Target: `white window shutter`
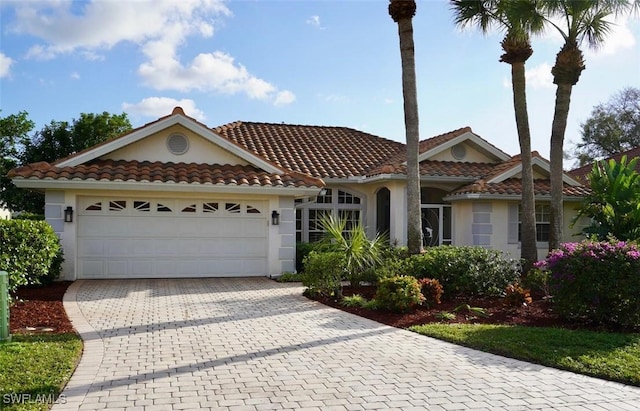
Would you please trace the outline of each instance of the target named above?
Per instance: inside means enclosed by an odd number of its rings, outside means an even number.
[[[516,244],[520,241],[518,239],[519,217],[519,203],[511,203],[508,207],[508,244]]]

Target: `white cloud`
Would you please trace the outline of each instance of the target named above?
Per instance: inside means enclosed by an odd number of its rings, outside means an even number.
[[[270,101],[277,105],[288,104],[295,98],[292,93],[286,91],[279,92],[277,88],[266,81],[251,75],[244,66],[235,62],[233,57],[225,53],[219,51],[212,53],[202,53],[196,56],[186,67],[175,57],[173,49],[165,44],[154,42],[147,45],[143,51],[151,59],[140,66],[138,72],[148,86],[161,90],[175,90],[185,92],[194,91],[212,91],[224,94],[232,94],[243,93],[252,99]],[[281,96],[282,93],[289,93],[289,96],[285,95]]]
[[[286,90],[278,93],[275,98],[274,105],[278,106],[290,104],[294,102],[296,98],[294,94],[291,92]]]
[[[200,121],[204,121],[206,118],[203,112],[197,108],[195,102],[190,99],[184,99],[178,100],[166,97],[148,97],[135,104],[128,103],[126,102],[122,104],[122,109],[126,112],[142,116],[156,118],[171,114],[173,108],[177,106],[182,107],[186,115],[194,118]]]
[[[177,2],[173,0],[144,0],[142,1],[93,1],[85,4],[80,14],[71,10],[72,2],[62,1],[54,1],[24,2],[16,3],[16,22],[9,27],[12,32],[26,33],[44,40],[46,44],[34,47],[28,53],[30,57],[53,58],[59,54],[72,52],[76,50],[108,50],[120,42],[127,41],[141,44],[154,39],[163,39],[172,36],[179,41],[196,32],[209,37],[213,34],[212,18],[219,15],[230,15],[229,11],[221,0],[188,0]]]
[[[80,79],[80,77],[79,73],[75,72],[71,73],[70,77],[75,80]]]
[[[306,21],[306,25],[307,24],[319,29],[323,29],[325,28],[321,25],[320,18],[318,15],[312,15],[314,16],[310,16]]]
[[[8,77],[10,73],[10,69],[12,64],[14,64],[15,61],[11,58],[0,52],[0,78]]]
[[[548,63],[543,63],[539,65],[530,69],[527,69],[525,74],[527,85],[535,89],[540,88],[551,88],[554,86],[553,81],[553,77],[551,73],[551,67]],[[511,86],[509,82],[509,87]]]
[[[10,29],[15,32],[26,33],[41,39],[46,43],[33,46],[27,53],[28,58],[50,59],[66,53],[79,52],[89,60],[104,59],[104,53],[120,43],[127,42],[137,44],[148,59],[137,68],[144,84],[156,90],[194,91],[213,92],[225,94],[244,94],[250,98],[267,101],[273,104],[287,104],[292,101],[293,94],[288,96],[268,82],[253,75],[230,55],[219,51],[199,54],[190,62],[182,62],[179,57],[179,50],[189,36],[211,37],[214,33],[215,18],[225,17],[231,14],[223,0],[180,0],[104,1],[96,0],[85,4],[80,13],[71,11],[71,2],[53,0],[49,2],[17,2],[16,11],[17,21]]]

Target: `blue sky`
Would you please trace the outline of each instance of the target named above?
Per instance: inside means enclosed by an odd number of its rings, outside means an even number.
[[[386,0],[267,1],[169,0],[137,1],[22,1],[3,0],[0,4],[0,107],[4,116],[26,110],[38,129],[52,120],[70,121],[83,112],[126,112],[135,127],[170,113],[173,107],[180,104],[187,114],[213,127],[238,120],[264,122],[351,127],[397,141],[404,141],[400,60],[397,27],[388,14]],[[457,29],[446,0],[419,1],[414,24],[421,139],[466,126],[510,155],[519,153],[512,104],[509,65],[499,62],[501,32],[484,36],[475,29]],[[580,140],[579,124],[587,119],[594,105],[601,103],[626,86],[640,87],[640,20],[636,17],[616,19],[617,26],[604,47],[597,51],[585,50],[587,67],[574,89],[564,149]],[[533,148],[547,158],[555,92],[550,72],[561,38],[551,31],[533,41],[534,54],[528,62],[528,98]]]

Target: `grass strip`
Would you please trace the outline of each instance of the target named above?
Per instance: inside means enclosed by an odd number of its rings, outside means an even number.
[[[47,410],[58,397],[62,389],[71,376],[82,354],[82,342],[79,336],[75,334],[55,334],[51,335],[13,335],[10,342],[0,343],[0,409],[13,410]],[[63,397],[58,401],[64,401]]]
[[[472,348],[530,362],[631,385],[640,386],[640,334],[627,334],[553,328],[496,325],[462,324],[426,324],[409,328],[414,332]]]

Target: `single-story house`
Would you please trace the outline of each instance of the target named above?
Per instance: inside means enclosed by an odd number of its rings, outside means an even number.
[[[178,106],[171,114],[122,135],[51,164],[42,162],[14,169],[10,173],[16,186],[43,191],[46,199],[45,216],[60,237],[65,253],[64,278],[69,280],[85,278],[133,278],[223,276],[276,276],[294,270],[296,242],[316,241],[322,236],[321,217],[328,213],[363,223],[370,233],[387,232],[393,244],[406,244],[406,145],[350,128],[238,122],[211,128],[186,115]],[[422,216],[425,245],[475,245],[500,249],[519,257],[519,202],[521,194],[519,156],[510,156],[465,127],[420,142]],[[549,222],[549,164],[538,153],[533,152],[538,236],[541,257],[546,254]],[[575,208],[588,190],[577,181],[565,174],[565,228],[568,239],[574,230],[567,228]]]

